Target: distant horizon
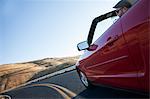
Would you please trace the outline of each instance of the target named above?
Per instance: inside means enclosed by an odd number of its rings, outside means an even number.
[[[13,64],[26,63],[34,61],[42,60],[46,59],[50,59],[53,58],[51,59],[63,58],[76,57],[81,55],[76,55],[74,56],[68,56],[56,57],[47,57],[43,58],[45,57],[38,59],[28,60],[24,61],[20,61],[13,63],[0,64],[1,65],[6,65]]]
[[[64,0],[8,0],[1,0],[0,3],[0,54],[1,52],[0,59],[0,64],[18,63],[26,61],[35,60],[45,58],[76,56],[80,55],[84,52],[79,52],[77,49],[77,45],[78,43],[87,39],[87,36],[93,19],[98,16],[107,12],[114,10],[112,7],[120,0],[70,0],[72,1]],[[104,26],[105,28],[105,23]]]

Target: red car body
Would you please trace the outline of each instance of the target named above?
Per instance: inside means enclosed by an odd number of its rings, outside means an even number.
[[[149,40],[150,42],[150,21],[149,0],[140,0],[131,8],[108,29],[103,33],[103,35],[98,38],[90,47],[94,45],[95,46],[97,47],[92,50],[88,49],[85,50],[85,51],[76,64],[77,68],[78,71],[82,71],[90,82],[96,84],[101,84],[108,85],[121,88],[130,89],[132,89],[149,92],[149,65],[150,67],[149,60],[149,49],[150,45]]]

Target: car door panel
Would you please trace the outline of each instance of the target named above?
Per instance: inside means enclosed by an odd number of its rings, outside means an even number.
[[[129,56],[128,47],[126,44],[124,37],[122,34],[122,29],[120,20],[119,20],[109,28],[94,44],[99,46],[98,47],[97,50],[93,51],[86,51],[85,54],[86,56],[88,53],[88,59],[87,57],[84,61],[84,66],[88,72],[86,72],[86,75],[92,80],[97,83],[106,84],[107,84],[120,87],[122,86],[127,87],[136,87],[138,86],[137,79],[137,67],[135,66],[133,66],[131,57]],[[131,83],[135,83],[133,84],[131,84]],[[130,83],[129,85],[129,81]]]
[[[138,80],[141,86],[141,89],[147,91],[149,90],[149,65],[149,43],[150,39],[149,35],[150,27],[149,22],[150,24],[150,17],[148,9],[149,8],[148,3],[149,0],[141,0],[141,2],[138,2],[127,14],[129,15],[122,18],[122,22],[123,20],[127,20],[126,22],[122,23],[123,30],[125,39],[128,45],[131,56],[136,67],[137,66],[138,68]]]

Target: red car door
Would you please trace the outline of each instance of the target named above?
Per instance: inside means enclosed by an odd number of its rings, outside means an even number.
[[[121,21],[126,20],[128,21],[122,22],[122,25],[125,39],[128,44],[130,54],[131,54],[133,61],[135,65],[133,66],[137,66],[139,70],[138,73],[138,79],[141,85],[141,89],[145,91],[148,91],[149,89],[149,55],[149,49],[150,43],[149,45],[150,37],[149,35],[150,31],[150,27],[149,23],[150,23],[149,5],[150,1],[148,0],[140,0],[137,3],[128,14],[128,16],[124,16]]]
[[[97,83],[103,84],[107,84],[115,86],[122,87],[134,88],[138,87],[137,74],[137,68],[134,64],[133,66],[132,60],[130,56],[128,51],[128,47],[126,43],[122,32],[121,21],[120,19],[110,27],[93,45],[97,45],[98,47],[96,50],[92,51],[85,51],[85,56],[90,56],[86,59],[84,59],[83,64],[84,62],[84,66],[86,69],[86,74],[90,80],[91,80]]]

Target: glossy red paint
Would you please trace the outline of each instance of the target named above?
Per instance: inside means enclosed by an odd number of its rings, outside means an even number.
[[[149,90],[149,45],[150,37],[149,39],[150,27],[150,15],[148,9],[149,0],[139,0],[133,7],[118,20],[99,38],[95,41],[94,45],[97,45],[97,48],[94,50],[85,50],[84,54],[81,56],[78,62],[77,67],[80,71],[84,72],[87,77],[90,81],[95,83],[98,84],[104,84],[122,88],[132,89],[144,91],[148,92]]]
[[[148,7],[149,1],[147,0],[141,0],[141,2],[137,3],[132,10],[127,13],[129,13],[128,16],[125,16],[121,19],[123,20],[127,20],[126,22],[122,22],[123,31],[125,39],[129,49],[130,54],[132,58],[134,65],[138,67],[138,80],[140,84],[141,88],[141,90],[148,90],[149,88],[149,43],[150,37],[149,39],[150,28],[149,24],[150,20],[149,11],[148,12],[149,5]]]

